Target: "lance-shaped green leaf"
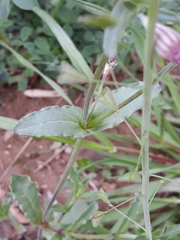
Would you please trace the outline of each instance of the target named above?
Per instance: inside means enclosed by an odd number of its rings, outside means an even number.
[[[111,16],[114,20],[118,21],[118,24],[114,26],[108,27],[106,28],[104,36],[103,45],[104,52],[107,57],[111,59],[116,57],[118,49],[118,45],[128,25],[129,25],[133,18],[136,13],[133,8],[136,6],[130,2],[124,1],[118,1],[112,11]]]
[[[49,27],[56,37],[61,46],[68,56],[70,60],[76,69],[81,73],[90,79],[92,79],[93,75],[92,72],[81,54],[76,47],[65,31],[63,29],[50,15],[41,9],[37,7],[36,6],[33,10],[38,16],[42,18],[42,20],[46,22],[46,23]]]
[[[125,118],[127,118],[134,112],[142,107],[143,97],[142,93],[141,95],[129,103],[118,111],[117,111],[95,125],[90,129],[93,131],[101,131],[105,129],[111,128],[119,124],[124,121]],[[138,82],[138,83],[131,84],[127,87],[122,87],[116,90],[112,91],[113,96],[117,105],[118,105],[123,102],[136,93],[143,87],[143,83],[142,82]],[[111,110],[109,106],[106,105],[99,102],[98,102],[91,104],[89,112],[90,112],[90,116],[88,120],[89,124],[94,121],[100,117],[104,114]],[[153,85],[151,99],[153,99],[158,96],[158,95],[162,88],[159,84]],[[93,113],[91,114],[92,109]],[[95,103],[95,108],[94,106]]]
[[[86,1],[78,0],[73,0],[73,2],[75,2],[77,6],[78,6],[83,9],[93,14],[101,16],[109,16],[110,14],[110,12],[106,9],[100,6]]]
[[[88,78],[83,75],[80,73],[68,63],[64,61],[62,61],[61,64],[61,73],[57,78],[58,83],[61,84],[69,84],[78,83],[83,84],[81,83],[86,83],[88,82]]]
[[[11,179],[11,183],[10,188],[11,186],[11,191],[16,202],[19,204],[20,208],[28,219],[29,219],[29,221],[35,225],[39,225],[41,224],[42,212],[40,206],[40,195],[37,191],[38,189],[37,185],[33,182],[31,180],[29,176],[23,176],[18,174],[14,174]]]
[[[17,59],[21,64],[29,69],[30,69],[40,75],[48,84],[60,94],[60,96],[66,100],[69,104],[73,105],[72,101],[71,100],[66,94],[62,88],[55,82],[47,76],[45,75],[34,66],[27,60],[17,52],[14,50],[4,42],[2,41],[0,41],[0,45],[1,45],[6,48],[10,51],[12,52],[12,53]]]
[[[15,128],[15,133],[19,135],[24,135],[40,137],[43,136],[47,137],[50,136],[67,136],[75,138],[78,137],[82,137],[90,134],[80,126],[82,117],[82,109],[78,107],[70,106],[65,106],[61,107],[57,106],[49,106],[51,107],[42,108],[41,110],[33,112],[27,115],[21,120],[20,121]]]
[[[26,10],[30,10],[34,7],[40,6],[39,5],[37,0],[12,0],[15,5],[22,9]]]

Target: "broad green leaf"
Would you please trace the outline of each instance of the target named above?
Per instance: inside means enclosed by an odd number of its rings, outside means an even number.
[[[49,27],[56,37],[61,46],[68,56],[75,68],[81,73],[90,79],[94,78],[92,72],[81,54],[75,46],[71,39],[69,37],[60,25],[47,13],[41,9],[37,7],[36,6],[33,10],[38,16],[42,18],[42,20],[46,22],[46,23]]]
[[[20,208],[25,215],[28,219],[29,221],[35,225],[40,225],[41,223],[42,213],[40,205],[40,195],[37,191],[38,189],[37,185],[33,182],[31,180],[29,176],[25,176],[17,174],[13,174],[11,178],[11,186],[10,184],[11,191],[16,202],[19,204]]]
[[[3,117],[0,116],[0,129],[9,130],[9,131],[13,131],[15,126],[18,122],[19,121],[14,119]]]
[[[80,73],[68,63],[64,61],[62,61],[61,64],[61,70],[60,68],[61,73],[57,78],[57,80],[59,84],[69,84],[78,83],[83,84],[81,83],[86,83],[88,82],[88,78],[83,75]]]
[[[49,53],[50,49],[49,43],[48,42],[46,38],[38,37],[36,38],[35,38],[34,42],[37,47],[43,52],[46,54],[47,53]]]
[[[5,42],[1,41],[0,40],[0,45],[1,45],[6,48],[10,51],[12,52],[12,53],[22,65],[30,69],[40,75],[49,85],[59,93],[61,97],[65,99],[69,104],[73,105],[72,101],[70,99],[66,94],[62,88],[51,79],[45,75],[34,66],[27,60],[23,57],[17,52],[7,45]]]
[[[12,0],[15,5],[22,9],[27,10],[32,10],[33,7],[38,7],[39,5],[37,0]]]
[[[108,128],[111,128],[119,124],[124,121],[125,118],[127,118],[134,112],[142,107],[143,95],[142,95],[137,98],[118,111],[114,113],[110,116],[95,125],[90,129],[93,131],[101,131]],[[127,87],[122,87],[116,90],[112,91],[114,98],[116,102],[116,105],[118,105],[126,100],[131,96],[134,94],[143,87],[143,82],[139,82],[131,84]],[[89,112],[90,112],[90,116],[88,120],[89,124],[99,117],[111,110],[109,107],[99,102],[98,102],[91,104]],[[154,99],[158,95],[161,90],[161,86],[157,84],[153,86],[152,91],[152,97],[150,98]],[[92,109],[93,113],[91,114]],[[94,106],[95,103],[95,108]]]
[[[83,9],[95,15],[102,16],[110,16],[110,12],[106,9],[100,6],[86,1],[78,0],[73,0],[73,2],[75,2],[77,6],[78,6]]]
[[[15,133],[19,135],[24,135],[40,137],[43,136],[67,136],[75,138],[78,137],[82,137],[90,134],[80,126],[81,121],[82,117],[82,109],[78,107],[70,106],[65,106],[61,107],[57,106],[49,106],[51,107],[42,108],[41,110],[33,112],[27,115],[21,120],[20,121],[15,128]]]
[[[20,32],[20,36],[23,42],[24,41],[25,41],[31,36],[32,32],[32,28],[26,26],[22,28]]]
[[[8,0],[0,0],[0,21],[4,21],[8,19],[7,18],[9,14],[9,5],[10,1]]]
[[[118,49],[118,45],[127,27],[130,23],[135,15],[135,12],[131,9],[127,8],[123,1],[118,1],[112,11],[111,16],[114,20],[118,21],[118,23],[116,26],[108,27],[106,28],[104,36],[103,45],[104,52],[107,57],[111,59],[116,57]]]

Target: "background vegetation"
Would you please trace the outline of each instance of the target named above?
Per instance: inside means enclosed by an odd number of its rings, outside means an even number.
[[[141,126],[141,113],[132,114],[127,123],[131,129],[127,135],[109,131],[93,133],[93,140],[88,138],[84,140],[82,147],[100,153],[102,157],[96,161],[90,158],[84,159],[79,159],[71,171],[70,176],[64,185],[71,190],[65,205],[57,203],[51,208],[47,222],[41,224],[42,208],[36,186],[28,176],[14,175],[11,184],[11,192],[7,194],[0,207],[0,217],[2,221],[10,219],[11,223],[22,236],[27,230],[23,225],[18,223],[9,210],[13,200],[17,201],[21,209],[32,224],[44,228],[43,235],[45,239],[134,239],[138,240],[147,239],[143,230],[144,225],[141,190],[141,163],[137,164],[138,160],[139,146],[138,138]],[[2,89],[12,84],[16,84],[19,92],[31,88],[31,80],[37,73],[43,84],[48,84],[55,90],[70,104],[73,98],[73,93],[86,92],[92,73],[86,69],[86,65],[78,54],[72,55],[73,48],[71,44],[67,44],[67,39],[71,39],[90,67],[93,72],[100,60],[103,50],[104,32],[106,28],[114,24],[115,17],[110,17],[110,13],[118,1],[112,0],[92,0],[84,1],[72,0],[60,1],[56,0],[48,1],[22,1],[18,0],[8,1],[0,0],[0,40],[0,85]],[[172,72],[161,79],[162,92],[153,102],[150,130],[150,178],[149,195],[152,226],[152,239],[163,239],[178,240],[180,232],[179,191],[180,180],[179,175],[180,171],[179,154],[180,149],[179,126],[180,103],[179,98],[179,70],[176,74]],[[134,10],[134,15],[122,34],[122,38],[118,46],[117,57],[118,65],[112,74],[112,79],[108,78],[106,84],[113,89],[123,86],[133,82],[142,80],[143,76],[144,52],[144,36],[145,32],[136,14],[141,11],[146,14],[149,7],[149,1],[138,0],[140,1],[122,1]],[[158,12],[158,21],[180,31],[180,4],[178,0],[161,0]],[[119,187],[105,194],[102,189],[99,193],[88,186],[89,182],[93,182],[99,173],[104,182],[115,183]],[[67,34],[69,38],[53,33],[53,21],[50,29],[47,24],[51,22],[41,13],[31,8],[36,5],[50,15],[62,28]],[[16,120],[0,116],[0,128],[12,131],[17,123]],[[48,140],[74,145],[76,140],[66,137],[43,137]],[[155,55],[154,60],[154,75],[167,64],[164,60]],[[106,205],[105,210],[98,211],[98,204],[100,207],[103,201]],[[114,51],[115,45],[110,39],[110,52]],[[26,188],[28,189],[23,200],[19,198]],[[46,206],[50,199],[45,199]],[[130,150],[129,143],[133,146]],[[31,196],[34,196],[31,203]],[[59,38],[60,46],[57,40]]]

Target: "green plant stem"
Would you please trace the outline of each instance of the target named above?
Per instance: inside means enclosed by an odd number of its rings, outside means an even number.
[[[159,82],[160,78],[166,74],[175,67],[177,66],[177,63],[173,62],[171,62],[163,68],[157,75],[157,76],[152,79],[152,84]],[[88,124],[88,127],[91,127],[97,124],[108,117],[112,115],[112,114],[116,112],[116,110],[111,110],[104,114],[103,114],[97,118],[92,121],[91,120]],[[141,89],[134,94],[123,102],[118,105],[118,110],[119,110],[141,95],[143,93],[142,89]]]
[[[47,214],[48,214],[50,209],[59,193],[63,186],[75,162],[81,148],[83,142],[83,138],[78,138],[75,143],[73,151],[66,167],[63,174],[61,179],[58,184],[52,198],[46,208],[43,214],[42,221],[44,222],[46,219]],[[94,75],[94,77],[89,87],[86,97],[83,112],[83,119],[85,123],[87,120],[88,112],[91,99],[97,83],[93,81],[94,80],[99,79],[102,71],[104,68],[107,58],[105,55],[103,55]],[[42,236],[42,227],[40,227],[39,226],[37,239],[40,240],[41,240]]]
[[[92,97],[93,94],[97,84],[94,80],[98,80],[99,79],[104,68],[105,64],[107,60],[107,57],[103,54],[99,64],[96,70],[93,78],[89,86],[86,97],[83,110],[83,118],[84,124],[85,126],[87,122],[87,118],[90,104]]]
[[[143,204],[144,220],[145,222],[146,236],[148,240],[152,240],[151,225],[149,207],[149,130],[150,126],[151,104],[151,95],[152,83],[151,78],[153,70],[152,64],[154,37],[154,31],[157,13],[158,7],[158,1],[150,0],[149,3],[149,10],[148,15],[149,19],[147,33],[146,31],[145,52],[144,75],[143,98],[143,102],[142,123],[141,138],[144,143],[142,147],[142,184]]]
[[[69,174],[71,169],[75,162],[81,148],[83,142],[83,138],[78,138],[74,146],[74,148],[70,158],[65,169],[61,179],[60,180],[57,186],[52,198],[46,208],[43,215],[42,220],[45,221],[45,219],[50,209],[56,198],[63,186]]]

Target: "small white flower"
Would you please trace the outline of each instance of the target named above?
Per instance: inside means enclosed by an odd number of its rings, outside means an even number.
[[[155,27],[154,40],[154,44],[156,52],[163,58],[171,62],[175,62],[178,64],[180,64],[180,34],[173,29],[164,25],[160,24],[161,23],[156,23]],[[147,28],[148,24],[148,17],[142,14],[137,15],[139,16],[141,20],[144,27]]]

